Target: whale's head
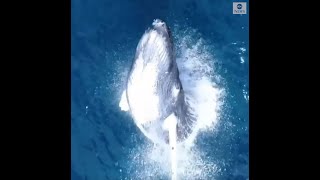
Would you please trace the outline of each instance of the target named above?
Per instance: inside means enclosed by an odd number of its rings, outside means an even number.
[[[152,24],[153,25],[153,29],[157,31],[159,33],[166,37],[167,39],[171,40],[172,36],[170,29],[165,22],[159,19],[155,19]]]
[[[173,41],[171,31],[170,29],[165,22],[159,19],[155,19],[153,22],[151,27],[147,29],[140,40],[136,50],[136,55],[135,59],[139,59],[139,57],[142,57],[143,62],[144,60],[144,65],[148,64],[149,63],[154,63],[164,71],[164,72],[169,71],[172,65],[173,61],[175,61],[175,55]]]

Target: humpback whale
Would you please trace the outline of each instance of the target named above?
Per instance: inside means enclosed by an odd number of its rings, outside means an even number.
[[[133,62],[127,79],[126,88],[122,95],[120,104],[122,110],[129,111],[133,119],[141,131],[150,139],[155,143],[169,143],[169,132],[170,126],[176,126],[173,135],[177,142],[183,142],[192,132],[193,126],[195,123],[195,119],[192,108],[189,104],[179,77],[179,70],[176,61],[176,56],[171,31],[165,22],[157,18],[152,24],[152,26],[145,31],[138,44]]]

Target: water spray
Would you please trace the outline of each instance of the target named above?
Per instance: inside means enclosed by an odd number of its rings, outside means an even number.
[[[171,161],[171,179],[173,180],[177,180],[177,156],[176,158],[177,152],[177,118],[172,114],[165,120],[164,125],[164,129],[168,130],[169,134],[169,143],[171,150],[170,149]]]

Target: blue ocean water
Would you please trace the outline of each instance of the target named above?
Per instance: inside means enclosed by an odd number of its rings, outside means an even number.
[[[199,134],[197,145],[203,153],[203,157],[212,157],[219,170],[206,179],[234,179],[249,179],[249,137],[248,133],[249,107],[249,59],[248,55],[249,39],[249,21],[248,15],[232,15],[232,1],[204,0],[164,0],[160,1],[144,0],[71,0],[71,117],[71,180],[139,179],[142,178],[132,175],[132,171],[144,171],[144,166],[132,170],[132,154],[140,144],[144,144],[147,140],[134,123],[129,115],[121,111],[118,105],[124,85],[123,80],[134,56],[136,46],[143,33],[151,24],[154,18],[159,18],[165,20],[169,26],[173,27],[173,34],[179,34],[178,29],[192,29],[196,31],[195,37],[200,36],[208,43],[215,58],[215,72],[223,79],[219,84],[225,91],[225,96],[220,115],[217,133],[209,133]]]

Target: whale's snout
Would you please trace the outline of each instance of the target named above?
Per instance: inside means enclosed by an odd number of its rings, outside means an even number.
[[[152,24],[154,28],[162,28],[167,29],[166,23],[163,21],[159,19],[155,19]]]
[[[155,19],[152,24],[153,25],[153,29],[154,29],[161,32],[161,33],[167,35],[170,39],[171,37],[171,32],[169,28],[166,23],[162,20],[158,19]]]

